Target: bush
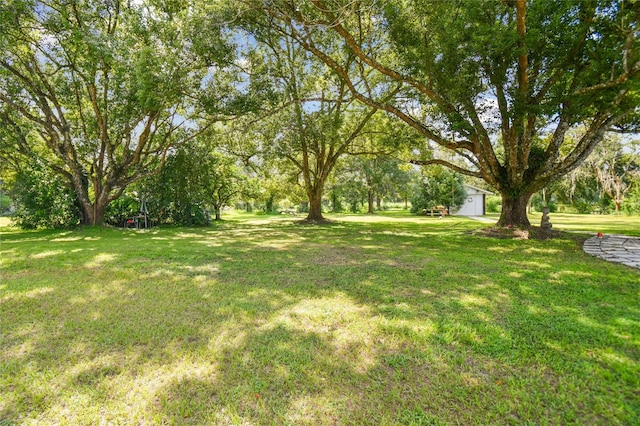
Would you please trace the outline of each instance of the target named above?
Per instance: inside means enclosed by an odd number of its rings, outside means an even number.
[[[574,198],[573,205],[578,213],[583,214],[589,214],[594,212],[597,208],[597,202],[592,201],[578,198]]]
[[[344,208],[341,195],[339,194],[337,189],[334,188],[331,192],[331,211],[334,213],[339,213],[344,211]]]
[[[561,203],[557,203],[557,212],[560,213],[564,213],[573,214],[578,213],[576,207],[570,204]]]
[[[601,214],[607,214],[611,213],[615,210],[615,206],[613,201],[611,198],[607,197],[603,197],[599,200],[598,207],[600,210]]]
[[[266,199],[263,209],[264,213],[277,213],[279,208],[279,205],[276,201],[275,203],[275,199],[273,195],[272,194],[270,197]]]
[[[447,206],[448,208],[459,209],[463,204],[466,198],[466,193],[461,175],[450,171],[441,167],[437,167],[430,170],[430,174],[424,177],[422,181],[417,187],[411,199],[411,213],[418,213],[425,209],[431,209],[439,205]]]
[[[622,209],[626,214],[631,215],[635,215],[640,214],[640,182],[628,193],[622,205]]]
[[[531,204],[534,209],[539,212],[542,212],[542,210],[545,206],[548,207],[550,212],[553,213],[557,211],[557,205],[554,198],[552,197],[545,202],[542,197],[541,193],[537,193],[532,196]]]
[[[10,197],[6,194],[2,193],[0,193],[0,215],[6,215],[12,213],[12,201]]]
[[[205,198],[201,182],[205,173],[205,163],[203,159],[204,155],[200,152],[184,147],[168,158],[160,173],[141,183],[138,192],[146,202],[148,213],[153,223],[158,224],[169,224],[191,226],[200,226],[210,224],[211,220],[205,205]],[[135,213],[139,207],[138,203]]]
[[[130,195],[125,194],[108,205],[105,211],[105,222],[110,225],[117,226],[123,226],[126,220],[138,214],[140,209],[140,202]]]
[[[39,161],[35,161],[16,176],[16,180],[10,192],[10,196],[16,204],[16,211],[14,215],[14,222],[23,229],[48,228],[68,228],[77,226],[80,222],[80,211],[77,205],[75,193],[64,185],[62,179]]]
[[[485,200],[486,206],[486,211],[489,213],[500,213],[502,208],[502,199],[500,196],[494,195],[488,195]]]

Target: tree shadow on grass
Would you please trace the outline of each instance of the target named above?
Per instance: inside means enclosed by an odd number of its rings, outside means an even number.
[[[413,417],[457,423],[490,422],[524,422],[544,418],[552,422],[613,422],[634,420],[638,412],[633,389],[637,389],[633,361],[617,370],[627,381],[620,386],[610,386],[617,379],[606,374],[610,366],[588,357],[584,349],[615,347],[614,352],[634,351],[635,346],[606,328],[617,320],[600,313],[597,325],[582,321],[577,310],[585,299],[567,300],[564,291],[573,292],[578,284],[564,283],[567,287],[550,298],[555,304],[546,312],[536,310],[536,303],[547,301],[548,293],[534,297],[520,291],[517,282],[484,283],[468,288],[458,285],[428,285],[418,291],[411,286],[397,285],[395,291],[383,281],[369,278],[376,290],[357,291],[358,284],[339,288],[357,306],[364,307],[363,322],[371,324],[367,363],[348,358],[332,344],[334,336],[317,329],[321,323],[330,329],[336,324],[329,317],[307,327],[293,325],[305,318],[275,327],[252,330],[240,346],[225,351],[215,382],[200,379],[175,383],[166,390],[168,404],[159,408],[162,417],[178,422],[174,413],[195,413],[195,422],[205,421],[226,422],[220,412],[237,423],[280,424],[363,424],[400,423]],[[362,341],[356,341],[345,353],[357,353]],[[633,310],[617,307],[617,315],[634,315]],[[207,405],[208,394],[217,394],[214,405]],[[336,288],[311,297],[335,295]],[[532,280],[539,290],[545,289],[545,282]],[[352,324],[341,328],[347,334],[356,327]],[[623,306],[629,301],[621,295],[617,300]],[[203,397],[192,397],[197,389]],[[575,392],[584,393],[577,400]]]
[[[158,418],[169,424],[193,423],[200,424],[387,424],[400,423],[409,416],[421,416],[424,421],[448,418],[453,405],[458,405],[456,412],[464,405],[471,410],[476,404],[465,399],[472,385],[437,360],[414,353],[409,355],[377,352],[384,348],[380,346],[365,347],[366,342],[354,341],[342,348],[337,348],[334,338],[324,333],[307,332],[280,324],[270,329],[251,333],[239,347],[226,350],[218,367],[219,373],[210,378],[177,380],[161,391],[160,402],[156,407]],[[483,398],[496,396],[489,388],[482,391]],[[364,360],[352,355],[364,352],[369,359]],[[461,421],[466,417],[457,412],[455,416]],[[444,388],[437,386],[444,381],[448,386]]]
[[[114,422],[133,421],[122,401],[141,399],[137,414],[142,420],[173,423],[364,424],[423,422],[477,423],[480,418],[490,423],[525,422],[545,418],[552,423],[632,423],[640,411],[636,404],[639,320],[635,276],[614,266],[589,271],[590,262],[561,241],[546,245],[508,241],[497,244],[457,233],[424,235],[430,231],[411,225],[393,226],[349,224],[315,228],[280,225],[261,229],[243,226],[135,234],[136,243],[122,248],[124,234],[100,232],[100,244],[85,239],[40,243],[33,251],[26,247],[13,255],[63,251],[32,260],[40,275],[57,274],[51,292],[12,286],[18,277],[11,277],[0,306],[13,320],[2,324],[2,379],[16,387],[7,391],[16,405],[2,415],[13,420],[43,412],[62,422],[64,405],[76,400],[76,412],[106,405],[116,412]],[[99,254],[86,249],[70,257],[72,251],[100,246]],[[482,250],[497,253],[496,257],[478,256]],[[103,255],[100,265],[90,267],[97,255]]]

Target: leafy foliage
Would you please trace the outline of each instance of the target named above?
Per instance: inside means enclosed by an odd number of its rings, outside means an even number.
[[[488,1],[393,0],[381,3],[374,1],[344,3],[319,1],[300,7],[288,1],[259,2],[276,23],[348,82],[351,93],[364,103],[394,115],[440,147],[454,153],[457,161],[435,156],[415,163],[445,165],[461,173],[482,179],[502,195],[503,207],[499,224],[506,226],[529,226],[526,207],[531,195],[578,167],[600,142],[605,132],[637,115],[640,84],[640,38],[637,9],[633,2],[610,0],[528,2],[524,0],[498,2]],[[386,97],[366,84],[373,81],[397,86],[397,96]],[[576,143],[565,137],[570,129],[581,123],[588,129]],[[346,66],[335,60],[340,50],[337,45],[353,54],[353,62]],[[319,41],[327,39],[327,31],[335,36],[333,48],[328,49]]]
[[[617,138],[607,138],[596,149],[591,157],[587,160],[586,165],[595,175],[603,196],[606,196],[614,202],[616,212],[619,212],[621,207],[625,201],[626,195],[634,186],[640,184],[640,143],[637,142],[626,146]]]
[[[141,185],[138,196],[147,203],[149,212],[155,223],[190,225],[206,225],[210,223],[212,212],[218,220],[224,207],[230,205],[240,194],[250,198],[255,195],[255,190],[243,172],[235,163],[233,159],[214,151],[205,144],[201,142],[181,147],[168,158],[161,172]]]
[[[489,213],[499,213],[501,210],[501,197],[499,196],[494,195],[490,195],[486,197],[486,211]]]
[[[235,52],[221,26],[204,27],[199,9],[189,2],[131,2],[87,0],[72,6],[67,1],[55,0],[46,3],[17,0],[0,4],[0,17],[3,29],[0,38],[3,56],[0,62],[0,122],[16,135],[6,149],[18,144],[31,154],[37,146],[46,148],[51,157],[51,166],[75,193],[82,211],[84,224],[99,224],[103,222],[105,208],[133,183],[157,171],[169,150],[190,139],[220,117],[238,114],[248,102],[235,102],[237,97],[246,95],[236,86],[247,86],[248,77],[233,66]],[[209,10],[208,20],[217,11]]]
[[[536,211],[541,212],[544,207],[548,208],[550,212],[554,213],[559,209],[556,202],[555,197],[546,197],[540,192],[535,194],[531,199],[531,205]]]
[[[105,211],[105,222],[110,225],[115,226],[123,226],[127,220],[139,214],[141,207],[141,202],[135,195],[136,192],[134,188],[141,185],[133,186],[132,191],[128,191],[108,205]]]
[[[64,181],[39,161],[34,160],[18,174],[10,192],[11,197],[17,206],[13,219],[16,224],[24,229],[47,228],[68,228],[76,226],[80,223],[80,214],[74,192],[64,185]]]
[[[500,2],[420,0],[291,2],[286,0],[227,2],[166,1],[148,0],[130,2],[87,0],[80,2],[14,0],[0,4],[0,156],[1,166],[19,170],[34,155],[45,159],[64,187],[72,190],[83,224],[120,223],[144,197],[158,201],[155,210],[162,223],[207,223],[210,210],[218,215],[243,186],[240,169],[230,160],[187,152],[187,145],[218,120],[260,111],[244,123],[254,141],[243,143],[242,168],[265,168],[268,182],[257,200],[269,211],[276,211],[279,202],[296,204],[302,190],[308,201],[310,219],[321,220],[324,186],[345,154],[384,154],[399,150],[416,164],[438,164],[483,180],[502,195],[501,225],[528,225],[525,208],[532,195],[576,169],[599,144],[607,131],[637,129],[640,80],[638,11],[633,1],[601,0],[533,2],[518,0]],[[372,212],[374,201],[398,192],[376,159],[341,189],[334,185],[332,194],[334,210],[346,196],[355,211],[365,196]],[[618,211],[626,195],[632,191],[638,162],[619,154],[613,162],[599,162],[596,190],[603,206],[611,199]],[[171,160],[163,175],[177,186],[135,187],[137,182],[159,171],[165,158]],[[594,206],[592,182],[570,194],[586,211]],[[205,183],[187,176],[201,158],[209,162]],[[577,138],[567,137],[579,124],[586,130]]]
[[[460,208],[466,199],[466,191],[464,187],[462,175],[451,171],[441,167],[432,167],[417,186],[411,200],[411,212],[416,213],[420,212],[424,209],[432,209],[438,206],[444,206],[450,210]]]
[[[640,210],[634,208],[634,203],[627,207],[628,196],[632,198],[633,191],[640,185],[640,158],[639,145],[637,141],[623,142],[619,137],[606,137],[583,164],[560,181],[550,187],[559,200],[572,205],[580,213],[590,213],[594,212],[605,213],[611,210],[640,213]]]
[[[623,205],[623,210],[626,214],[633,215],[631,214],[640,215],[640,184],[637,184],[628,194],[625,202]]]
[[[299,41],[273,24],[272,20],[257,8],[243,15],[242,28],[254,38],[264,53],[263,57],[269,68],[274,87],[279,91],[281,106],[277,113],[258,124],[268,129],[264,132],[263,153],[272,158],[286,159],[290,168],[295,170],[296,180],[304,189],[309,205],[307,220],[314,222],[323,220],[322,203],[325,186],[341,157],[358,150],[365,129],[379,109],[361,105],[350,92],[345,82],[321,61],[305,49]],[[317,41],[327,49],[336,48],[330,36]],[[337,60],[349,67],[351,59],[348,55],[341,55]],[[388,92],[389,88],[371,83],[372,90]]]
[[[384,156],[361,155],[346,157],[336,169],[336,175],[332,184],[332,197],[333,211],[337,212],[343,210],[342,201],[346,202],[352,212],[360,211],[363,202],[368,205],[367,213],[374,213],[375,208],[381,209],[383,200],[404,200],[410,190],[410,183],[417,172],[407,165],[396,159]]]
[[[6,194],[2,192],[0,192],[0,215],[4,215],[10,213],[11,209],[12,201],[10,197]]]

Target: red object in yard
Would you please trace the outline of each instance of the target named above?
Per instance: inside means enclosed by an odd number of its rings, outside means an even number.
[[[598,238],[603,238],[603,234],[602,232],[598,232],[597,235]]]

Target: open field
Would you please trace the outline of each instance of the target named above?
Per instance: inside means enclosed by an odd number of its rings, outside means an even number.
[[[393,212],[377,216],[333,215],[334,224],[319,226],[298,225],[289,217],[230,215],[231,220],[206,228],[163,228],[144,231],[92,228],[69,231],[22,231],[0,228],[0,425],[97,424],[373,424],[640,424],[640,272],[583,254],[578,237],[545,241],[498,240],[470,235],[468,231],[487,225],[462,218],[426,218]],[[638,235],[637,218],[601,231]],[[551,215],[555,228],[571,227],[579,219]],[[606,226],[588,216],[581,225],[594,233]]]

